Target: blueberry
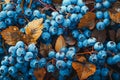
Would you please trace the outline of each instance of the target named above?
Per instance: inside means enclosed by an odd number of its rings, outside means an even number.
[[[94,49],[98,51],[102,50],[104,47],[102,43],[100,42],[96,42],[94,45]]]
[[[47,66],[47,71],[50,72],[54,72],[55,70],[55,66],[51,64]]]
[[[96,12],[96,16],[98,19],[102,19],[103,17],[103,12],[102,11],[98,11]]]
[[[55,19],[55,21],[59,24],[63,23],[64,19],[64,16],[62,15],[57,15]]]
[[[67,8],[67,12],[72,13],[75,11],[75,10],[73,5],[69,5]]]
[[[65,69],[67,65],[66,64],[63,60],[57,60],[56,65],[57,68],[60,69]]]
[[[56,51],[50,51],[48,54],[49,59],[50,58],[54,58],[56,53],[54,52]]]
[[[64,59],[65,57],[65,53],[63,52],[59,52],[57,53],[56,54],[56,59]]]
[[[110,8],[111,4],[108,0],[107,0],[103,2],[103,7],[106,8]]]
[[[109,41],[106,45],[108,50],[112,50],[116,48],[116,43],[112,41]]]
[[[108,76],[109,73],[109,69],[107,68],[103,68],[102,67],[101,74],[103,77]]]
[[[104,30],[105,28],[105,23],[103,22],[98,22],[96,25],[97,30]]]

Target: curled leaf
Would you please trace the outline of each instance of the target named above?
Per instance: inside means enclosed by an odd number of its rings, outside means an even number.
[[[10,45],[15,45],[16,43],[17,42],[23,39],[22,38],[23,35],[16,26],[10,26],[10,27],[2,31],[1,34],[2,36],[5,41],[5,43],[9,44]]]
[[[30,21],[26,27],[26,34],[31,36],[34,40],[35,41],[41,36],[43,27],[42,21],[43,23],[43,19],[36,19],[38,20],[33,20],[31,23]]]
[[[61,48],[66,46],[65,39],[64,40],[63,36],[60,35],[57,39],[57,40],[55,44],[55,49],[57,52],[60,51]]]
[[[111,20],[116,23],[120,23],[120,12],[116,13],[109,12]]]
[[[34,74],[37,80],[44,80],[45,74],[46,76],[46,72],[45,68],[39,68],[41,69],[36,69],[34,72]]]
[[[87,13],[86,13],[80,21],[78,25],[78,28],[88,27],[89,29],[93,29],[95,26],[95,19],[96,17],[94,13],[93,12],[89,12]]]
[[[72,66],[77,73],[78,76],[80,80],[85,80],[90,76],[94,74],[96,70],[96,66],[92,64],[89,63],[83,64],[77,62],[74,62],[73,61]]]

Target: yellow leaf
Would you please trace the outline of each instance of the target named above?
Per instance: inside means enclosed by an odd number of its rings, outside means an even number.
[[[55,46],[55,50],[58,51],[60,51],[61,48],[66,46],[65,40],[64,40],[63,36],[60,35],[57,39]]]
[[[80,21],[78,25],[78,28],[88,27],[89,29],[93,29],[95,26],[95,19],[96,17],[94,13],[93,12],[89,12],[87,13],[86,13]]]
[[[4,0],[5,2],[6,3],[10,3],[10,0]]]
[[[73,69],[76,71],[78,76],[80,80],[85,80],[90,76],[94,74],[96,70],[96,66],[92,64],[89,63],[83,64],[77,62],[73,62],[72,65]]]
[[[120,23],[120,12],[113,14],[115,13],[109,12],[111,20],[115,22],[116,23]]]
[[[35,42],[39,37],[40,37],[42,33],[43,26],[42,22],[43,24],[43,19],[36,19],[38,20],[33,20],[31,23],[30,21],[26,27],[26,34],[31,36]]]
[[[17,42],[23,39],[22,38],[23,35],[16,26],[11,26],[1,32],[1,34],[6,43],[10,45],[15,45],[16,43]]]

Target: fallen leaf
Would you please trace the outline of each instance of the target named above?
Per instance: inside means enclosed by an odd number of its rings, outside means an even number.
[[[51,52],[52,49],[52,45],[51,44],[45,45],[47,44],[40,43],[40,48],[39,52],[43,57],[47,57],[50,50]]]
[[[86,58],[83,56],[78,56],[76,57],[77,61],[82,62],[86,62]]]
[[[94,37],[98,40],[96,41],[103,42],[106,40],[107,37],[106,34],[106,30],[100,31],[96,29],[95,28],[92,32],[92,37]]]
[[[78,28],[88,27],[90,29],[94,29],[95,25],[95,19],[96,17],[94,13],[93,12],[89,12],[87,13],[86,13],[80,21],[78,25]]]
[[[113,30],[109,30],[109,38],[113,41],[115,41],[116,32]]]
[[[10,0],[4,0],[5,2],[6,3],[10,3]]]
[[[58,53],[59,52],[61,48],[66,46],[65,40],[61,34],[57,39],[56,43],[55,44],[55,49]]]
[[[45,68],[39,68],[41,69],[36,69],[34,72],[34,74],[37,80],[44,80],[45,74],[46,76],[46,72]]]
[[[17,42],[21,40],[22,40],[22,38],[23,34],[19,31],[18,27],[14,26],[11,26],[1,32],[1,34],[4,40],[6,41],[4,42],[10,45],[15,45],[16,43]]]
[[[70,45],[71,46],[75,45],[76,41],[72,36],[69,36],[65,37],[66,44]]]
[[[43,24],[43,19],[36,19],[38,20],[33,20],[33,21],[28,23],[26,27],[26,34],[31,36],[34,40],[35,41],[40,37],[42,33],[43,26],[42,22]]]
[[[52,3],[57,3],[58,4],[62,3],[63,0],[51,0],[54,2]]]
[[[111,20],[116,23],[120,23],[120,12],[113,14],[115,13],[109,12]]]
[[[113,13],[115,13],[120,12],[120,1],[116,1],[112,6],[113,7],[108,10],[111,11]]]
[[[76,71],[78,76],[80,80],[85,80],[90,76],[94,74],[96,70],[96,66],[92,64],[89,63],[83,64],[77,62],[73,62],[72,65],[73,69]]]
[[[120,40],[120,27],[117,31],[116,36],[116,41],[119,42]]]

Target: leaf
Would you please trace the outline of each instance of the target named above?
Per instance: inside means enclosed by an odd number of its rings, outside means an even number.
[[[62,0],[51,0],[54,2],[52,3],[61,4],[62,2]]]
[[[111,11],[113,13],[115,13],[120,12],[120,1],[116,1],[112,6],[113,7],[108,10]]]
[[[95,26],[95,19],[96,17],[94,13],[93,12],[89,12],[87,13],[86,13],[80,21],[78,25],[78,28],[88,27],[89,29],[93,29]]]
[[[76,57],[77,61],[82,62],[86,62],[86,58],[83,56],[78,56]]]
[[[116,36],[116,41],[119,42],[120,40],[120,27],[117,31]]]
[[[111,20],[116,23],[120,23],[120,12],[114,14],[114,13],[109,12]]]
[[[6,3],[10,3],[10,0],[4,0],[5,2]]]
[[[109,38],[113,41],[115,41],[116,32],[113,30],[109,30]]]
[[[76,41],[72,36],[69,36],[65,37],[66,44],[71,45],[71,46],[75,45]]]
[[[50,50],[51,52],[52,49],[52,45],[51,44],[45,45],[47,44],[40,43],[40,49],[39,53],[44,57],[47,57]]]
[[[96,29],[95,28],[92,32],[92,37],[94,37],[98,40],[96,41],[103,42],[106,40],[107,37],[106,34],[106,30],[100,31]]]
[[[65,39],[64,40],[63,36],[60,35],[57,39],[56,43],[55,44],[55,49],[58,53],[59,52],[61,48],[66,46]]]
[[[92,64],[88,63],[84,64],[84,65],[80,63],[76,62],[73,62],[72,65],[73,69],[76,71],[78,76],[80,80],[85,80],[90,76],[94,74],[96,70],[96,66]]]
[[[45,68],[39,68],[41,69],[36,69],[34,72],[34,74],[37,80],[44,80],[45,74],[46,76],[46,72]]]
[[[16,26],[11,26],[1,32],[1,34],[4,40],[6,41],[4,42],[10,45],[15,45],[16,43],[17,42],[23,39],[22,38],[23,35]]]
[[[26,34],[32,37],[35,42],[41,35],[42,33],[43,26],[42,21],[43,23],[43,19],[36,19],[38,20],[33,20],[31,23],[30,21],[26,27]]]

